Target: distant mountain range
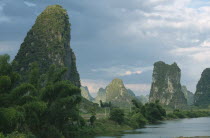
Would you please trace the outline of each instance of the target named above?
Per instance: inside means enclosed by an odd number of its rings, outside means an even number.
[[[112,81],[105,89],[101,88],[98,91],[96,98],[93,98],[90,94],[89,90],[88,90],[87,86],[82,86],[81,89],[81,93],[83,97],[90,101],[92,101],[95,103],[100,103],[100,99],[103,102],[111,102],[114,106],[123,107],[130,107],[131,103],[132,105],[132,100],[135,99],[144,103],[148,102],[148,97],[144,96],[135,96],[134,92],[132,90],[128,89],[126,89],[122,80],[117,78],[113,80]]]
[[[124,84],[122,80],[117,78],[113,80],[104,88],[100,88],[97,93],[97,97],[93,98],[90,93],[87,86],[82,86],[81,89],[81,95],[88,100],[99,104],[101,99],[102,102],[111,102],[114,106],[123,107],[127,107],[131,105],[132,104],[132,100],[135,99],[139,101],[144,104],[150,101],[151,102],[155,102],[157,99],[160,103],[160,104],[174,108],[181,108],[194,105],[195,100],[199,101],[202,96],[198,91],[196,97],[200,97],[194,100],[194,94],[188,90],[186,86],[182,86],[180,82],[181,74],[181,70],[176,63],[169,65],[161,61],[154,63],[154,68],[152,78],[153,76],[153,79],[151,87],[150,95],[145,96],[141,95],[142,96],[136,96],[134,92],[130,89],[127,89]],[[201,82],[204,82],[202,77],[198,85],[201,85]]]

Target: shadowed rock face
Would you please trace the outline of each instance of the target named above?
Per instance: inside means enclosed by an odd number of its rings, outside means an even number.
[[[154,67],[152,79],[152,84],[149,99],[150,102],[155,102],[157,99],[163,105],[170,106],[174,108],[179,108],[183,106],[187,105],[187,101],[181,89],[180,79],[181,75],[181,71],[179,67],[178,67],[176,63],[174,63],[171,65],[165,64],[165,63],[161,61],[154,63]]]
[[[41,74],[46,73],[52,63],[59,67],[64,66],[68,68],[67,72],[63,78],[69,80],[77,86],[80,86],[80,80],[79,75],[77,71],[76,64],[76,58],[70,46],[70,27],[69,18],[66,11],[61,6],[57,5],[53,5],[47,7],[37,18],[35,23],[29,31],[26,36],[23,43],[22,43],[18,52],[14,60],[18,64],[14,64],[13,68],[23,76],[23,80],[27,80],[26,76],[29,66],[33,62],[37,62],[40,68]]]
[[[195,105],[200,106],[206,106],[210,104],[210,68],[206,68],[208,69],[205,69],[202,73],[200,80],[199,80],[197,85],[196,87],[196,91],[194,97],[194,99]]]
[[[188,91],[186,86],[182,86],[182,92],[183,92],[185,97],[187,100],[187,104],[189,105],[193,105],[194,103],[194,94],[192,92]]]
[[[96,98],[94,100],[95,103],[100,103],[100,99],[102,102],[106,102],[106,90],[102,88],[101,87],[98,91]]]
[[[90,101],[93,101],[94,99],[90,94],[90,93],[87,86],[83,86],[79,89],[81,89],[81,95],[85,98]]]

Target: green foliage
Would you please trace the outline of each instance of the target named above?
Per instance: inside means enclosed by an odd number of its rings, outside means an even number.
[[[202,117],[206,117],[210,116],[210,112],[206,111],[198,111],[188,110],[190,111],[186,110],[184,111],[176,109],[177,110],[172,111],[174,112],[172,113],[167,114],[167,118],[169,119],[184,118],[193,118]]]
[[[8,108],[0,108],[0,131],[4,132],[5,133],[9,133],[20,127],[21,127],[22,124],[24,120],[24,116],[23,112],[21,112],[16,109],[12,107]]]
[[[5,76],[10,75],[12,71],[12,67],[10,63],[9,64],[10,58],[10,56],[6,54],[4,55],[0,55],[0,76],[4,76],[5,74]]]
[[[18,73],[17,75],[17,73],[13,71],[12,66],[11,62],[10,64],[9,62],[10,58],[9,55],[5,54],[7,55],[0,55],[0,94],[4,93],[8,93],[15,84],[19,79],[20,77]]]
[[[168,119],[176,119],[178,117],[176,115],[172,113],[168,113],[167,116]]]
[[[209,101],[210,97],[210,68],[206,68],[202,73],[200,80],[199,80],[197,85],[196,88],[195,97],[194,95],[195,105],[197,106],[204,107],[208,107],[206,106],[210,105],[210,99]]]
[[[148,119],[148,122],[155,122],[161,120],[166,116],[166,112],[164,108],[162,108],[162,107],[157,100],[155,103],[147,103],[144,105],[143,105],[139,102],[135,100],[132,100],[134,106],[133,111],[134,112],[130,115],[132,116],[132,114],[135,115],[136,113],[140,113],[147,121]]]
[[[31,84],[27,83],[23,83],[21,84],[12,90],[10,96],[11,94],[11,99],[14,104],[18,105],[22,105],[28,102],[36,101],[38,97],[37,98],[38,94],[37,89]]]
[[[29,31],[22,44],[14,60],[13,68],[19,73],[20,73],[22,77],[21,81],[25,82],[29,80],[36,87],[37,80],[34,76],[38,74],[38,76],[49,72],[50,66],[53,64],[60,67],[64,66],[68,67],[68,71],[66,67],[63,71],[67,71],[64,75],[61,76],[62,80],[68,80],[80,88],[80,81],[79,75],[77,71],[76,64],[76,58],[73,51],[70,47],[70,28],[71,24],[69,22],[69,18],[65,9],[58,5],[53,5],[47,7],[37,18],[35,23]],[[40,69],[36,71],[36,67],[34,65],[34,61],[38,64]],[[54,78],[50,81],[58,81],[54,79],[61,79],[59,78]],[[28,71],[33,68],[32,72]],[[60,73],[56,75],[60,77]],[[53,70],[51,73],[55,73]]]
[[[186,118],[188,116],[184,115],[186,114],[179,111],[181,110],[177,109],[176,110],[175,109],[173,113],[176,117],[181,118]]]
[[[40,73],[39,75],[39,70],[38,63],[37,62],[33,62],[30,66],[29,79],[29,83],[33,85],[35,85],[33,86],[37,88],[38,87],[39,77]]]
[[[49,84],[44,88],[42,90],[42,94],[41,96],[42,100],[43,100],[50,104],[58,98],[61,98],[74,95],[80,95],[80,89],[72,84],[68,81],[62,81],[58,82],[54,84]]]
[[[142,108],[143,104],[142,106],[142,103],[134,99],[133,98],[132,102],[135,107],[139,109]]]
[[[25,121],[28,127],[29,128],[30,128],[32,132],[36,132],[39,131],[40,128],[43,122],[43,116],[47,108],[47,107],[46,103],[39,101],[41,102],[32,102],[28,103],[23,106],[25,110]]]
[[[76,87],[69,81],[61,81],[62,76],[66,72],[66,68],[59,68],[56,66],[52,65],[52,67],[47,74],[39,74],[39,69],[37,63],[32,63],[29,71],[28,78],[29,78],[27,83],[12,81],[17,80],[13,71],[6,72],[6,69],[10,68],[12,64],[8,63],[9,58],[6,56],[0,57],[0,67],[1,65],[0,71],[4,75],[0,75],[0,131],[4,133],[7,137],[11,137],[24,138],[32,137],[32,135],[28,135],[29,132],[39,137],[53,138],[54,137],[58,138],[67,137],[71,137],[73,134],[71,130],[64,129],[65,127],[69,128],[80,127],[78,128],[85,126],[86,124],[85,120],[79,116],[78,104],[80,103],[81,99],[80,92],[80,88]]]
[[[104,108],[109,107],[111,107],[112,106],[111,102],[106,103],[108,102],[102,102],[100,99],[100,107]]]
[[[96,116],[94,115],[93,114],[90,118],[90,124],[93,126],[96,119]]]
[[[52,126],[48,126],[44,127],[44,128],[40,133],[40,137],[45,138],[64,138],[64,136],[56,127]]]
[[[3,134],[0,132],[0,138],[5,138]]]
[[[166,112],[165,109],[162,108],[159,104],[160,103],[148,103],[144,105],[146,106],[145,107],[146,113],[145,111],[145,116],[149,122],[155,122],[159,120],[161,120],[166,116]]]
[[[57,67],[53,64],[54,65],[51,65],[47,74],[47,78],[48,84],[49,82],[54,83],[58,81],[61,81],[64,74],[65,72],[66,74],[67,68],[66,67],[56,68]]]
[[[19,131],[15,131],[13,132],[10,134],[9,134],[4,138],[36,138],[33,134],[27,133],[29,134],[21,133],[17,132]],[[1,137],[0,136],[0,138],[1,138]]]
[[[136,113],[132,115],[130,119],[130,125],[134,128],[140,128],[145,126],[147,122],[146,118],[140,113]]]
[[[10,90],[11,86],[11,80],[9,76],[0,76],[0,93],[6,93]]]
[[[113,108],[112,110],[111,108],[110,115],[110,120],[112,120],[118,123],[118,124],[122,124],[124,121],[124,110],[117,108]]]

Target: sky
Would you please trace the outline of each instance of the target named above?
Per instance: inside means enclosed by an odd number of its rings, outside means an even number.
[[[70,18],[71,26],[71,46],[75,53],[77,58],[77,66],[83,86],[88,86],[90,93],[95,96],[100,87],[104,88],[115,78],[119,78],[123,80],[126,87],[132,89],[136,95],[144,95],[149,94],[152,80],[152,72],[154,62],[163,61],[168,64],[177,63],[181,70],[181,81],[182,85],[186,85],[190,91],[195,92],[197,83],[200,78],[202,72],[205,68],[210,67],[210,0],[49,0],[0,0],[0,54],[9,54],[13,60],[17,52],[27,33],[34,23],[38,15],[49,5],[58,4],[67,10]]]

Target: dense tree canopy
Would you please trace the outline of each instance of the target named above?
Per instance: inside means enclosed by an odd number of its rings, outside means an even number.
[[[39,70],[38,64],[34,62],[30,66],[30,70],[28,74],[28,80],[24,83],[18,81],[20,77],[17,73],[13,71],[12,64],[16,63],[10,63],[9,60],[10,59],[8,55],[2,55],[0,58],[0,131],[4,134],[12,133],[11,135],[20,135],[24,136],[26,134],[31,133],[36,136],[41,137],[50,138],[55,137],[57,138],[65,136],[69,137],[73,133],[71,129],[65,129],[70,128],[81,125],[80,121],[81,119],[77,105],[81,102],[80,89],[72,84],[70,81],[66,80],[61,81],[62,76],[67,69],[64,67],[60,67],[58,68],[54,65],[52,65],[47,73],[40,75]],[[16,134],[15,131],[19,132]]]

